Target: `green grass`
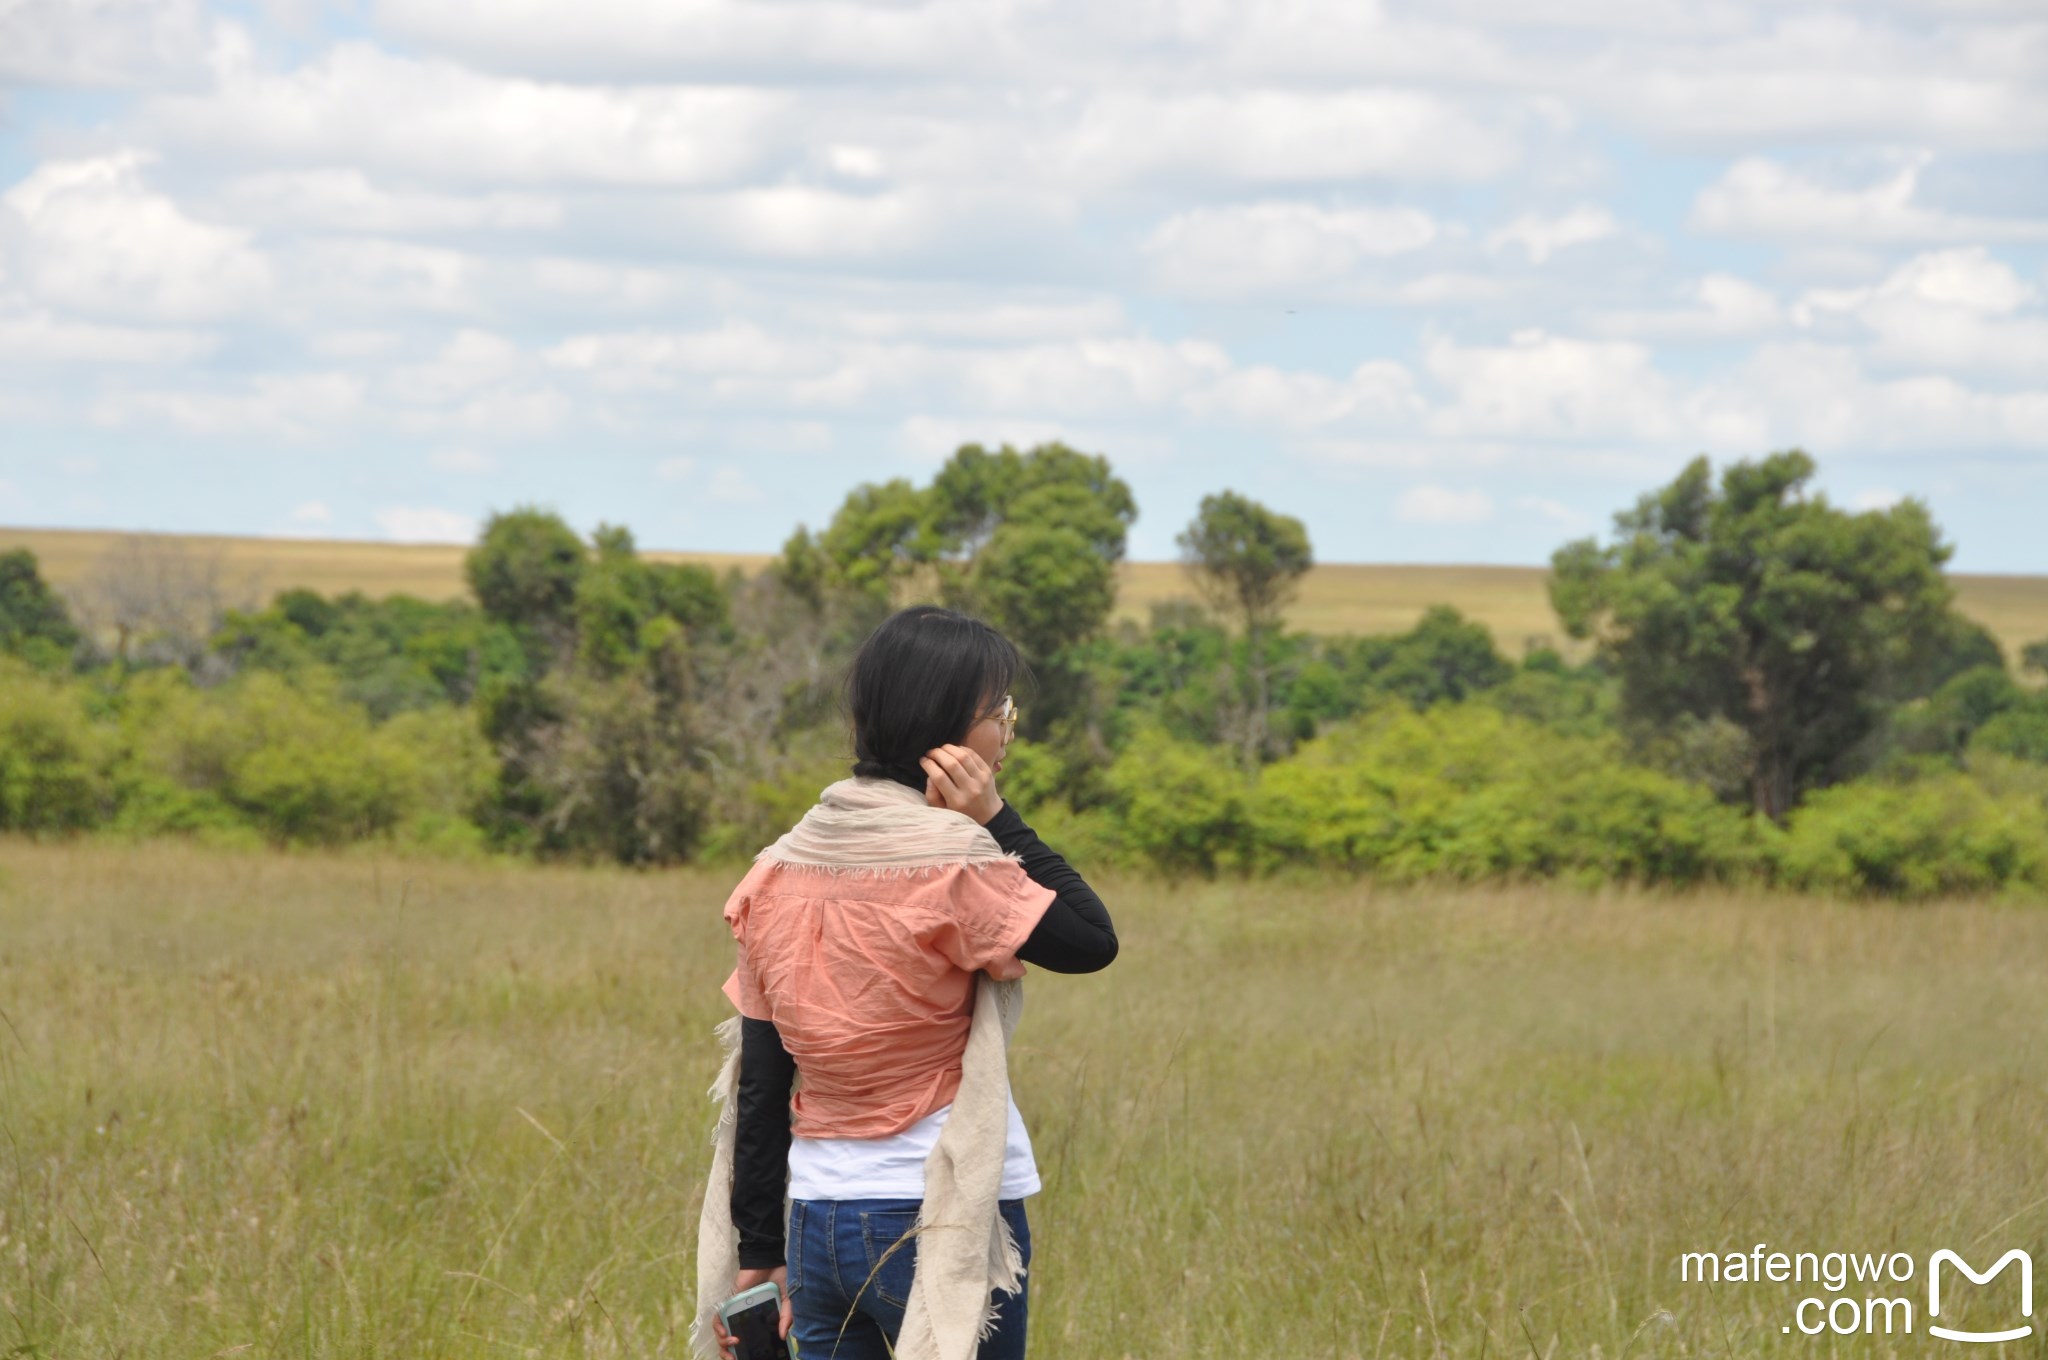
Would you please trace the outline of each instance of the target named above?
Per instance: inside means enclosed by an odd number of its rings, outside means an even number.
[[[1327,634],[1395,633],[1410,627],[1431,604],[1450,604],[1489,628],[1506,655],[1518,659],[1531,642],[1565,642],[1546,595],[1547,571],[1542,567],[1327,563],[1309,571],[1287,616],[1291,628]],[[199,556],[215,559],[231,596],[263,601],[286,587],[307,587],[330,595],[356,589],[377,597],[401,592],[435,600],[464,596],[463,546],[174,535]],[[2027,643],[2048,639],[2048,576],[1954,576],[1961,610],[1988,627],[2012,656]],[[0,552],[23,546],[34,551],[52,583],[69,587],[90,577],[105,553],[123,536],[110,532],[0,528]],[[1144,622],[1155,602],[1194,596],[1182,567],[1172,562],[1127,562],[1120,567],[1117,616]],[[731,566],[754,572],[770,561],[770,555],[650,551],[652,560],[701,562],[721,571]]]
[[[1719,896],[1667,898],[1535,890],[1375,892],[1365,886],[1103,881],[1125,953],[1098,977],[1031,976],[1011,1069],[1047,1186],[1033,1201],[1032,1352],[1036,1357],[1791,1356],[1921,1354],[1919,1338],[1840,1339],[1781,1333],[1806,1286],[1682,1284],[1676,1257],[1685,1250],[1933,1251],[2043,1246],[2048,1211],[2048,1012],[2039,1003],[2048,914],[1972,903],[1907,909]],[[683,1354],[728,941],[717,910],[737,873],[588,870],[0,841],[0,1356],[674,1356]],[[1903,1286],[1924,1334],[1924,1282]]]

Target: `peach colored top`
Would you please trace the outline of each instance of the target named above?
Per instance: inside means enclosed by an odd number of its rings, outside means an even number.
[[[729,898],[723,914],[739,945],[738,963],[722,989],[744,1016],[773,1020],[802,1077],[791,1102],[793,1134],[807,1138],[874,1138],[898,1133],[955,1099],[971,1020],[975,972],[985,969],[998,980],[1022,977],[1026,966],[1015,956],[1054,899],[1054,891],[1034,883],[1017,860],[1002,858],[912,871],[861,871],[758,860]]]

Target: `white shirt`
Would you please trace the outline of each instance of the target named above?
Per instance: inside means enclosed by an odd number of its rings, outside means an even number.
[[[899,1133],[875,1139],[792,1137],[789,1155],[789,1198],[806,1200],[887,1199],[922,1200],[925,1193],[924,1165],[953,1106],[948,1103]],[[1008,1105],[1006,1146],[999,1199],[1020,1199],[1039,1192],[1041,1184],[1027,1130],[1012,1096]]]

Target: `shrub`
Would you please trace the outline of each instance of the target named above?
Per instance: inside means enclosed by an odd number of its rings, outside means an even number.
[[[2048,884],[2048,817],[2037,800],[2012,794],[1994,794],[1970,777],[1950,772],[1903,785],[1868,781],[1837,786],[1813,795],[1793,817],[1777,856],[1780,880],[1791,886],[1846,895],[1884,895],[1915,899],[1947,894],[1985,893],[2012,886]]]
[[[1217,869],[1242,865],[1250,826],[1251,785],[1227,751],[1182,742],[1155,728],[1140,732],[1106,771],[1104,780],[1110,806],[1132,851],[1169,874],[1214,873]]]
[[[1747,876],[1757,865],[1757,852],[1746,819],[1700,787],[1623,763],[1610,742],[1566,737],[1475,702],[1414,713],[1388,708],[1336,728],[1263,772],[1253,818],[1257,860],[1265,867],[1297,863],[1404,879],[1550,876],[1674,883]]]
[[[224,809],[275,843],[335,844],[388,833],[414,813],[465,814],[488,784],[488,753],[464,716],[451,710],[403,715],[382,729],[374,728],[365,709],[341,698],[333,674],[313,667],[290,678],[259,671],[207,692],[165,679],[138,686],[123,715],[136,752],[123,824],[131,830],[195,831],[217,826]]]
[[[2048,694],[2030,694],[1991,717],[1975,732],[1970,741],[1969,750],[1972,755],[1987,752],[2039,763],[2048,763]]]
[[[55,831],[88,828],[109,814],[113,806],[113,786],[108,769],[117,749],[106,730],[93,724],[84,706],[82,689],[77,685],[41,678],[19,663],[0,661],[0,830]]]

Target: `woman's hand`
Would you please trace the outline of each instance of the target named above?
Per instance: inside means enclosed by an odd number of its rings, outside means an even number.
[[[928,805],[956,810],[985,826],[1002,808],[1002,799],[995,787],[993,771],[981,756],[966,746],[949,744],[932,749],[919,760],[928,780],[926,794]]]
[[[772,1280],[777,1286],[781,1301],[779,1335],[786,1339],[792,1324],[792,1308],[787,1287],[787,1265],[768,1270],[758,1269],[742,1269],[736,1276],[734,1293],[738,1293]],[[719,1347],[728,1360],[735,1360],[737,1340],[728,1333],[721,1317],[714,1313],[712,1320],[713,1331]]]

